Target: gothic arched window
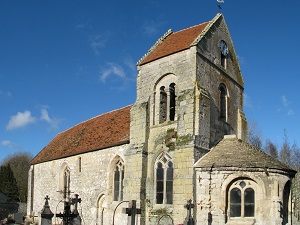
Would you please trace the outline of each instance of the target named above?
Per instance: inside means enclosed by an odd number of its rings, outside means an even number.
[[[63,173],[63,194],[65,199],[69,197],[70,193],[70,170],[66,167]]]
[[[227,116],[227,90],[225,85],[224,84],[220,84],[219,88],[220,96],[220,118],[226,120]]]
[[[231,218],[236,217],[254,217],[255,213],[255,192],[252,186],[252,181],[250,180],[239,180],[233,184],[229,190],[229,206],[230,216]]]
[[[170,156],[166,153],[162,153],[158,158],[155,164],[156,180],[156,204],[172,204],[173,202],[173,167],[174,169],[173,163]]]
[[[123,199],[123,189],[124,171],[124,164],[122,160],[120,160],[122,159],[118,160],[115,166],[114,171],[114,201],[122,201]]]

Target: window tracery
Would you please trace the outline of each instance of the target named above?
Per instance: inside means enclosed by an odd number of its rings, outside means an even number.
[[[114,201],[122,201],[123,199],[123,189],[124,171],[124,163],[120,158],[115,165],[114,170],[114,180],[113,178],[114,184],[113,183],[114,190]]]
[[[158,158],[155,164],[156,186],[156,204],[172,204],[173,202],[173,168],[174,168],[172,160],[170,156],[166,153],[162,153]]]
[[[255,189],[251,180],[247,180],[243,179],[245,180],[239,180],[233,183],[228,192],[229,200],[228,198],[229,206],[229,214],[230,218],[234,218],[239,217],[243,218],[246,217],[254,217],[255,215]]]

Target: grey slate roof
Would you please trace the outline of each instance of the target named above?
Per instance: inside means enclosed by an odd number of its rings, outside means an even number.
[[[295,171],[279,161],[270,156],[262,151],[247,143],[237,138],[233,135],[229,135],[231,136],[226,136],[208,153],[200,159],[198,161],[194,166],[196,167],[203,168],[233,167],[244,168],[265,168],[282,170],[293,173],[297,173]]]

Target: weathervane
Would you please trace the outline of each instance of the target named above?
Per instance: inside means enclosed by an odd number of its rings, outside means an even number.
[[[221,8],[222,10],[221,5],[220,3],[224,3],[224,0],[217,0],[218,3],[219,13],[221,13]]]

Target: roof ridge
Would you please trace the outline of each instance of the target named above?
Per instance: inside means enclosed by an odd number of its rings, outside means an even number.
[[[153,52],[159,44],[163,42],[164,40],[165,39],[170,35],[173,33],[172,29],[169,29],[164,35],[157,40],[153,46],[149,49],[147,53],[143,56],[142,57],[137,63],[138,66],[147,56],[149,56],[149,54]]]
[[[191,26],[178,31],[174,32],[174,34],[185,31],[186,30],[194,28],[198,26],[203,25],[206,23],[207,23],[211,22],[209,21],[205,22],[202,22],[202,23]]]

